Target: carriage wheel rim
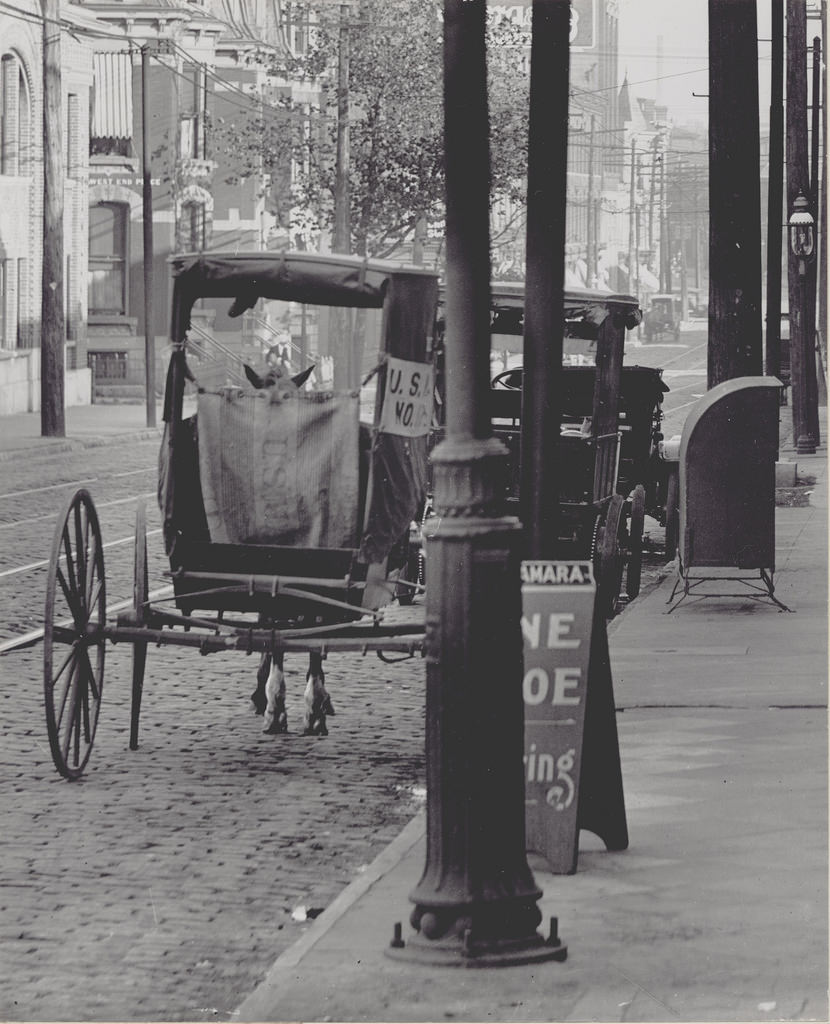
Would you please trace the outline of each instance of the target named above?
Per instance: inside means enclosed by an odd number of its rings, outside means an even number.
[[[147,606],[149,589],[146,529],[146,508],[143,500],[138,500],[136,512],[135,548],[134,553],[133,608],[136,624],[141,627],[147,620]],[[136,751],[138,745],[139,723],[147,649],[147,641],[135,641],[133,645],[132,668],[132,677],[129,748]]]
[[[628,597],[632,600],[639,595],[641,583],[643,549],[642,544],[645,514],[645,487],[640,484],[635,487],[632,500],[630,536],[629,547],[630,551],[626,579],[626,590]]]
[[[89,492],[81,489],[71,497],[56,524],[48,573],[44,626],[44,698],[47,728],[53,761],[59,773],[70,780],[82,775],[91,753],[98,721],[104,681],[106,602],[103,552],[99,523]],[[55,654],[64,650],[57,665]]]
[[[136,526],[134,560],[133,600],[135,620],[138,625],[142,625],[146,622],[149,587],[146,530],[146,510],[144,500],[138,500],[136,512]]]
[[[624,502],[622,496],[614,494],[609,502],[604,524],[600,529],[598,538],[599,556],[599,574],[598,589],[601,593],[604,609],[609,616],[613,616],[621,589],[623,562],[620,541],[620,531],[623,525],[623,514]]]

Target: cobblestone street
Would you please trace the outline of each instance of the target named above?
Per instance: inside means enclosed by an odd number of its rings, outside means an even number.
[[[131,649],[111,646],[107,654],[107,683],[93,757],[82,780],[67,784],[53,767],[42,717],[40,646],[3,657],[0,668],[4,728],[0,807],[5,833],[0,878],[0,1018],[12,1020],[210,1020],[227,1018],[283,949],[296,940],[311,921],[399,831],[420,804],[423,781],[423,661],[386,665],[373,656],[341,655],[326,662],[326,679],[337,713],[326,739],[300,736],[305,658],[287,658],[289,735],[265,736],[249,705],[257,661],[242,654],[201,656],[189,650],[149,649],[138,751],[128,751]]]

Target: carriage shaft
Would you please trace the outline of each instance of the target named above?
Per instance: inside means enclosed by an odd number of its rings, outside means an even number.
[[[353,582],[348,575],[338,578],[318,578],[312,577],[202,571],[180,569],[173,572],[163,573],[177,581],[186,580],[213,581],[243,587],[251,593],[264,593],[274,596],[280,592],[284,586],[311,586],[335,589],[364,587],[365,583]]]
[[[120,624],[106,626],[96,633],[99,638],[102,634],[112,642],[150,643],[160,646],[178,646],[196,648],[204,654],[235,650],[241,650],[247,653],[264,653],[278,650],[308,652],[318,652],[325,655],[330,652],[355,652],[362,653],[387,651],[414,655],[423,651],[424,637],[423,631],[406,633],[395,627],[389,627],[389,632],[376,632],[371,636],[297,636],[301,631],[288,631],[291,635],[279,630],[252,629],[233,633],[180,632],[175,630],[125,626]]]

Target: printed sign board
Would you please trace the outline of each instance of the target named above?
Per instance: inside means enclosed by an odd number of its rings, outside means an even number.
[[[570,9],[570,28],[569,41],[571,50],[590,50],[596,47],[596,0],[571,0]],[[488,10],[492,17],[504,19],[530,33],[532,26],[532,0],[488,0]]]
[[[386,363],[386,384],[379,426],[379,430],[385,433],[413,437],[425,436],[429,432],[432,419],[434,379],[433,367],[429,364],[389,357]]]
[[[579,789],[596,584],[591,561],[524,561],[522,565],[522,628],[524,644],[523,692],[525,719],[525,753],[526,847],[543,855],[554,873],[571,873],[577,868]]]

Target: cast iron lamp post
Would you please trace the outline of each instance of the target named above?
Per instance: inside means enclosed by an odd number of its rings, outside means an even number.
[[[488,408],[490,336],[489,163],[484,0],[444,0],[444,82],[447,256],[446,281],[446,437],[432,454],[437,530],[428,538],[429,584],[426,594],[426,738],[427,838],[426,862],[421,879],[410,894],[415,935],[405,941],[397,934],[389,954],[419,962],[462,966],[486,966],[565,958],[566,951],[554,934],[546,941],[537,931],[542,915],[537,903],[541,896],[526,859],[523,748],[522,652],[519,520],[503,514],[507,475],[507,449],[493,436]]]
[[[814,219],[809,209],[809,204],[803,192],[799,191],[794,201],[788,223],[791,252],[798,262],[798,273],[796,285],[797,302],[790,312],[790,355],[792,386],[793,420],[797,454],[814,454],[817,445],[810,429],[809,397],[815,392],[810,385],[810,373],[815,371],[814,340],[808,313],[807,263],[814,251]]]

